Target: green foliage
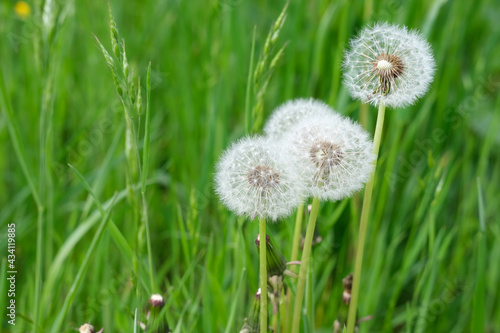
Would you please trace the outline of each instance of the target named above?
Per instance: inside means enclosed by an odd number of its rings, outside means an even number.
[[[368,226],[358,311],[359,317],[374,316],[359,324],[361,332],[469,332],[471,327],[494,333],[500,329],[500,230],[498,222],[500,139],[500,10],[495,0],[466,1],[290,1],[283,24],[275,25],[286,4],[282,1],[214,0],[194,3],[185,1],[111,1],[112,21],[105,1],[34,1],[29,19],[17,18],[11,2],[1,2],[0,8],[0,100],[0,207],[0,258],[6,257],[7,224],[16,222],[17,318],[15,327],[8,325],[3,315],[0,330],[16,332],[34,331],[33,321],[45,330],[72,332],[86,321],[106,332],[140,332],[151,291],[165,296],[167,321],[175,332],[232,332],[242,327],[258,287],[258,253],[254,243],[259,224],[238,218],[221,206],[212,188],[213,168],[224,148],[267,119],[273,108],[291,98],[315,96],[356,121],[360,118],[360,104],[351,99],[342,85],[340,67],[345,44],[365,24],[383,20],[421,30],[428,39],[436,56],[437,72],[429,93],[414,106],[399,110],[387,110],[373,194],[371,220]],[[331,332],[342,300],[342,278],[353,270],[362,196],[335,203],[322,203],[315,230],[323,241],[313,246],[305,306],[315,312],[306,319],[319,332]],[[266,226],[277,249],[290,259],[295,215],[282,222]],[[274,49],[265,50],[269,29],[280,30]],[[371,106],[366,115],[368,130],[373,134],[377,111]],[[6,304],[5,286],[0,281],[0,304]],[[481,180],[482,200],[477,196],[476,177]],[[485,207],[479,225],[478,204]],[[251,57],[254,30],[255,48]]]

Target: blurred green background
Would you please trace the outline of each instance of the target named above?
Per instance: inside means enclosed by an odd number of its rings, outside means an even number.
[[[274,67],[263,100],[264,119],[285,100],[308,96],[323,100],[343,114],[359,122],[361,104],[351,99],[341,83],[341,61],[347,43],[364,25],[382,20],[420,30],[432,46],[437,64],[436,76],[427,95],[411,108],[388,110],[376,177],[361,286],[359,316],[374,316],[360,325],[361,332],[475,332],[484,322],[484,332],[500,332],[500,221],[498,214],[500,175],[500,4],[496,1],[291,1],[273,53],[286,43],[284,54]],[[108,332],[133,331],[135,308],[143,321],[150,292],[145,230],[126,194],[125,120],[109,68],[92,34],[111,52],[107,4],[103,1],[28,1],[30,13],[15,10],[16,1],[0,2],[0,65],[6,87],[2,98],[0,124],[0,259],[0,309],[7,307],[7,224],[16,223],[16,327],[9,325],[2,309],[2,331],[34,332],[35,303],[39,303],[39,331],[49,331],[58,316],[102,217],[85,187],[68,165],[72,164],[91,185],[99,202],[109,202],[115,192],[121,193],[110,215],[128,245],[118,247],[108,229],[91,255],[88,268],[59,331],[72,332],[86,321]],[[166,297],[168,322],[174,332],[235,332],[242,326],[258,284],[257,223],[236,217],[219,203],[212,186],[214,167],[222,151],[233,141],[245,135],[245,104],[253,34],[255,30],[255,63],[263,50],[266,36],[286,3],[282,1],[223,0],[221,1],[110,1],[121,39],[125,40],[130,70],[141,76],[142,98],[146,102],[146,69],[151,61],[151,139],[147,197],[156,291]],[[314,247],[303,332],[331,332],[342,300],[342,278],[353,270],[361,195],[339,202],[322,204],[316,232],[323,240]],[[286,257],[290,256],[294,217],[268,227],[272,240]],[[30,175],[43,207],[41,240],[37,251],[37,221],[41,218],[25,175]],[[373,134],[376,110],[370,106],[360,121]],[[11,129],[16,127],[27,169],[22,172]],[[145,117],[134,114],[141,157]],[[478,182],[483,190],[485,231],[480,231]],[[258,99],[251,83],[248,102],[251,109]],[[37,252],[41,263],[40,275],[36,273]],[[137,255],[127,259],[126,246]],[[12,117],[8,117],[7,102],[12,104]]]

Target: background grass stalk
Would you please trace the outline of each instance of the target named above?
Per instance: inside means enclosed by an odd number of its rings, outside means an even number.
[[[260,333],[267,333],[267,272],[266,249],[266,222],[264,218],[259,218],[259,223],[260,251],[260,283],[261,293],[260,322]]]
[[[146,108],[145,131],[144,141],[143,160],[143,165],[141,179],[142,218],[145,225],[146,231],[147,244],[148,262],[150,279],[151,287],[151,292],[153,293],[155,288],[154,283],[154,276],[153,271],[152,256],[151,241],[146,197],[145,192],[146,194],[147,181],[146,183],[147,178],[149,163],[150,132],[150,106],[151,84],[151,61],[148,66],[147,77],[147,103]]]
[[[98,229],[95,234],[87,251],[83,261],[76,276],[70,289],[66,297],[63,305],[52,327],[51,332],[54,333],[59,332],[63,321],[69,309],[72,304],[80,285],[85,277],[89,265],[90,257],[95,254],[95,250],[99,243],[105,230],[108,221],[115,204],[117,193],[115,192],[110,206],[105,216],[104,215]]]
[[[471,330],[473,332],[485,332],[485,312],[486,276],[485,271],[486,273],[487,260],[486,255],[487,251],[486,240],[486,227],[484,207],[484,202],[480,180],[478,177],[477,182],[478,199],[479,219],[479,234],[477,255],[476,282],[473,300],[473,308]]]
[[[251,133],[253,127],[252,118],[252,114],[250,108],[251,84],[253,76],[254,66],[255,41],[256,35],[256,27],[254,26],[252,38],[252,43],[249,68],[247,80],[247,84],[245,96],[245,123],[246,133],[249,134]]]
[[[385,114],[385,105],[380,103],[379,107],[375,132],[373,151],[377,158],[375,162],[374,170],[366,187],[364,197],[361,216],[360,226],[359,230],[354,272],[351,299],[349,307],[347,331],[349,333],[353,333],[356,319],[357,306],[359,293],[360,280],[361,276],[364,247],[365,240],[372,194],[373,190],[374,177],[376,171],[379,149],[383,130],[383,126]]]
[[[302,304],[304,296],[306,279],[310,256],[311,249],[315,226],[319,208],[319,204],[320,202],[319,198],[314,198],[312,203],[312,207],[308,223],[302,256],[299,274],[295,301],[293,314],[292,333],[299,333]]]

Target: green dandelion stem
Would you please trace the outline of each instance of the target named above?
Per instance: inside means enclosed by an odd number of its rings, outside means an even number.
[[[299,273],[297,289],[296,294],[293,314],[292,333],[298,333],[300,329],[300,320],[302,305],[305,289],[305,285],[309,263],[311,249],[315,226],[318,213],[320,200],[317,197],[313,199],[311,212],[309,218],[304,245]]]
[[[362,264],[365,240],[369,215],[375,173],[377,164],[377,160],[376,159],[374,169],[369,181],[366,186],[364,195],[358,239],[352,289],[348,317],[347,333],[353,333],[356,319],[357,305],[358,301],[360,281],[362,269]],[[376,156],[378,155],[383,129],[385,113],[385,105],[380,103],[379,107],[375,132],[373,151]]]
[[[259,229],[260,265],[260,283],[261,293],[260,322],[260,333],[267,333],[267,272],[266,249],[267,245],[266,238],[266,222],[264,218],[259,218]]]
[[[297,210],[297,212],[294,232],[292,246],[292,250],[291,254],[290,261],[296,261],[298,258],[299,246],[300,244],[302,223],[304,212],[304,205],[300,205]],[[286,318],[291,318],[292,305],[293,299],[293,294],[289,288],[287,291],[285,304],[286,310]],[[284,322],[286,326],[285,332],[289,332],[289,321]],[[290,268],[295,272],[297,272],[297,268]]]
[[[293,239],[292,249],[290,261],[296,261],[298,258],[298,254],[300,242],[301,231],[303,216],[304,209],[304,205],[300,205],[297,210],[296,220]]]

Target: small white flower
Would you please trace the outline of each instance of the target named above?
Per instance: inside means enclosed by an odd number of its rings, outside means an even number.
[[[292,210],[302,203],[304,190],[303,185],[298,181],[292,170],[286,162],[280,159],[276,148],[269,140],[259,137],[248,137],[241,140],[231,146],[223,155],[218,165],[215,178],[216,186],[216,191],[224,204],[231,210],[239,215],[245,215],[251,218],[262,217],[267,219],[276,220],[290,214]]]
[[[264,129],[264,134],[271,139],[281,139],[290,129],[294,125],[306,118],[316,116],[323,116],[335,114],[333,109],[323,102],[312,98],[308,99],[298,99],[285,102],[275,109],[269,119],[266,123]]]
[[[283,140],[286,146],[282,154],[288,155],[297,172],[308,189],[308,195],[322,199],[335,201],[350,196],[361,189],[368,180],[373,168],[373,163],[375,156],[372,152],[372,143],[367,132],[362,129],[358,124],[353,123],[350,119],[332,115],[325,117],[316,117],[305,119],[295,126]]]
[[[343,66],[344,82],[353,98],[358,99],[365,103],[370,103],[376,106],[382,103],[390,107],[404,107],[412,104],[427,92],[429,85],[432,81],[435,68],[435,64],[430,45],[417,31],[409,31],[406,27],[400,28],[399,26],[382,23],[363,29],[358,37],[350,40],[350,49],[345,52]]]

